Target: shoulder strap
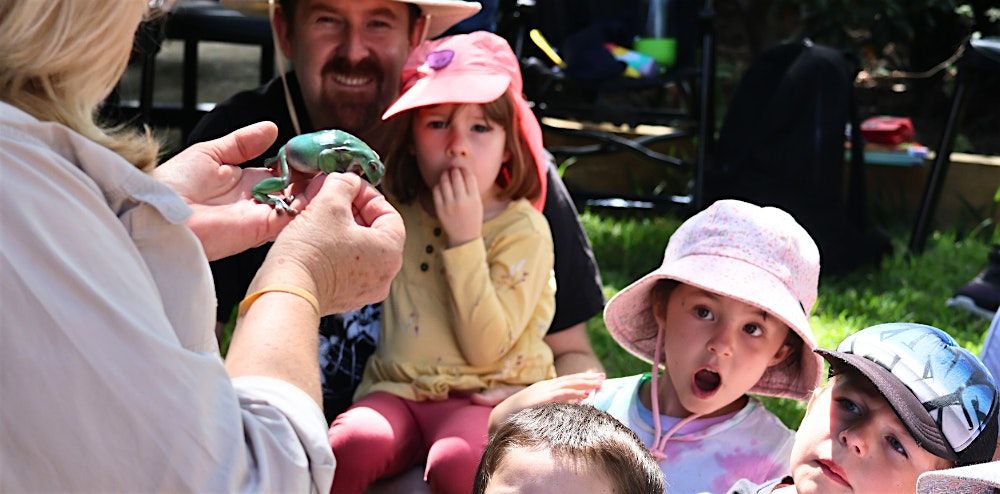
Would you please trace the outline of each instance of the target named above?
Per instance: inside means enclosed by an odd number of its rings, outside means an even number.
[[[274,47],[275,61],[277,65],[284,91],[284,96],[294,130],[295,135],[301,135],[301,127],[298,120],[295,106],[292,100],[287,81],[286,73],[283,56],[278,41],[278,37],[274,26],[275,4],[275,0],[268,0],[268,12],[271,30],[272,40]]]

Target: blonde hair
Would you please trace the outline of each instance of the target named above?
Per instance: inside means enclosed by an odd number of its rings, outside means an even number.
[[[147,171],[155,166],[159,145],[147,130],[140,132],[122,127],[105,127],[95,121],[97,107],[114,87],[127,65],[135,32],[148,8],[146,0],[0,0],[0,99],[30,114],[39,120],[59,123],[117,153],[136,166]]]

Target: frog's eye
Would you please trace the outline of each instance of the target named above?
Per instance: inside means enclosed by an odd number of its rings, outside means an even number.
[[[374,174],[374,180],[370,182],[374,186],[378,186],[381,181],[382,177],[382,164],[380,160],[373,160],[367,162],[366,171],[370,174]],[[371,180],[372,176],[368,176],[369,180]]]

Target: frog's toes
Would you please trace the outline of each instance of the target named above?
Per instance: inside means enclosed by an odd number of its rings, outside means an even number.
[[[289,204],[293,199],[291,197],[285,198],[277,196],[269,196],[272,201],[276,211],[280,212],[278,213],[286,212],[290,214],[296,214],[298,211],[291,207]]]

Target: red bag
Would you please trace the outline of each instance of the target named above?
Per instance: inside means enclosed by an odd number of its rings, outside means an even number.
[[[911,141],[914,135],[914,131],[912,122],[909,117],[876,116],[864,120],[861,124],[861,129],[862,135],[867,142],[891,145],[897,145],[901,143]]]

